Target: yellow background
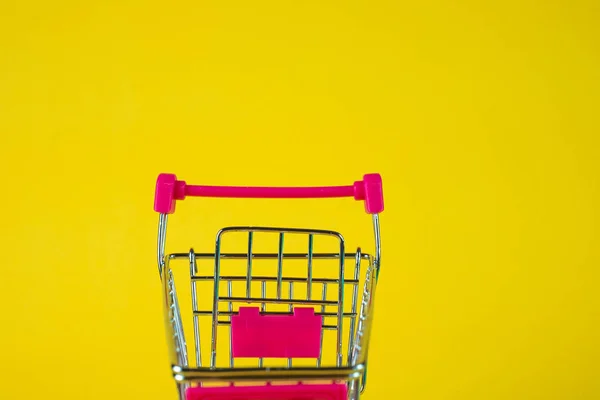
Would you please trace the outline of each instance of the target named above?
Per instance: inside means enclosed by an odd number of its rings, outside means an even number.
[[[172,399],[174,394],[167,362],[155,258],[156,216],[152,210],[154,181],[158,172],[173,172],[189,182],[212,184],[345,184],[373,171],[383,174],[387,209],[381,217],[384,253],[366,399],[591,399],[600,398],[598,180],[600,55],[598,1],[421,2],[373,1],[189,1],[185,2],[103,1],[4,1],[0,5],[0,141],[3,269],[0,290],[2,305],[0,399],[34,398],[37,390],[47,399]],[[360,205],[350,202],[212,202],[185,203],[174,216],[168,238],[171,251],[209,246],[218,226],[251,223],[331,228],[342,231],[350,244],[372,249],[370,224]]]

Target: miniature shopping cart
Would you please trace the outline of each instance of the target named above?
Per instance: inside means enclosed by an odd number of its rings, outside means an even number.
[[[370,173],[352,185],[327,187],[245,187],[188,185],[171,174],[162,174],[157,178],[154,208],[159,214],[158,243],[158,264],[164,295],[164,317],[171,367],[180,400],[358,400],[366,385],[367,359],[370,333],[372,326],[375,290],[380,267],[381,249],[379,215],[384,209],[381,176]],[[217,231],[214,252],[165,253],[167,216],[174,213],[176,202],[190,196],[221,198],[328,198],[351,197],[364,202],[366,212],[372,215],[375,242],[373,255],[359,249],[354,252],[347,252],[342,234],[330,230],[260,227],[228,227]],[[304,250],[287,249],[289,237],[302,245]],[[227,251],[229,242],[243,244],[243,251]],[[190,290],[176,292],[176,286],[182,284],[183,278]],[[333,250],[319,251],[320,241],[325,241]],[[186,337],[193,337],[193,356],[186,341]],[[261,250],[259,243],[276,250],[271,252]],[[182,263],[187,268],[179,269],[176,263]],[[184,311],[190,317],[182,318]]]

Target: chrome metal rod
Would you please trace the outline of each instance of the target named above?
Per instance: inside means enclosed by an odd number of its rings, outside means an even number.
[[[260,314],[263,315],[286,315],[288,316],[293,314],[288,311],[271,311],[267,312],[261,311]],[[337,317],[338,313],[336,312],[315,312],[315,315],[319,316],[330,317]],[[200,310],[198,311],[194,311],[194,315],[204,316],[208,315],[212,315],[212,311],[208,310]],[[239,312],[220,311],[219,314],[221,316],[226,316],[237,315]],[[353,317],[357,316],[357,313],[351,312],[344,313],[344,317]]]
[[[183,368],[176,366],[172,367],[175,379],[179,382],[192,382],[196,381],[211,382],[256,381],[276,381],[297,380],[301,381],[320,380],[350,380],[360,378],[364,370],[364,364],[358,364],[352,367],[291,368],[237,368],[233,369],[229,368],[199,368],[195,369]]]
[[[312,292],[313,274],[312,270],[313,268],[313,261],[314,253],[313,255],[314,236],[310,233],[308,241],[308,260],[307,283],[307,300],[311,299]]]
[[[319,352],[319,356],[318,356],[316,365],[319,367],[321,366],[322,358],[322,352],[323,346],[324,334],[322,333],[321,335]],[[322,286],[322,301],[325,302],[327,301],[327,283],[323,283]],[[322,305],[321,309],[321,313],[324,314],[326,311],[326,306]],[[337,312],[336,315],[337,317]]]
[[[167,214],[161,213],[159,216],[157,252],[157,256],[158,268],[159,276],[162,277],[162,272],[164,268],[165,264],[165,259],[166,237],[166,231],[168,218]]]
[[[329,236],[333,236],[343,240],[342,235],[338,232],[330,230],[316,229],[291,228],[277,227],[246,226],[230,226],[221,229],[218,231],[217,236],[221,236],[230,232],[246,232],[250,231],[257,232],[288,233],[301,234],[309,234]]]
[[[293,282],[289,282],[289,297],[290,301],[289,308],[289,312],[293,312],[293,305],[291,302],[293,299]],[[291,368],[292,366],[292,358],[288,358],[287,363],[288,368]]]
[[[267,298],[266,297],[266,280],[262,279],[264,280],[261,280],[261,299]],[[266,312],[266,304],[267,303],[263,302],[261,304],[261,312],[264,313]]]
[[[348,346],[348,362],[351,362],[353,344],[354,340],[354,334],[355,330],[356,318],[350,318],[350,324]],[[361,250],[359,247],[356,252],[355,263],[354,276],[354,280],[358,281],[360,276],[361,258]],[[357,306],[358,292],[358,285],[354,285],[352,295],[352,301],[351,308],[353,312],[355,311]]]
[[[333,278],[312,278],[313,283],[340,283],[339,279]],[[246,276],[228,276],[224,275],[219,278],[225,281],[242,281],[246,280]],[[282,282],[305,282],[308,280],[306,278],[298,277],[281,277]],[[254,276],[253,279],[258,281],[271,282],[277,282],[278,278],[277,277],[261,276]],[[210,281],[214,280],[214,276],[210,275],[204,275],[200,276],[192,276],[191,279],[193,281]],[[350,284],[357,285],[360,281],[356,279],[346,279],[343,284]]]
[[[234,364],[233,352],[232,347],[233,349],[233,339],[232,328],[230,327],[229,332],[229,359],[230,367],[233,368]],[[228,322],[231,326],[231,321],[233,313],[233,307],[232,302],[228,302],[228,310],[230,314]],[[228,281],[227,284],[227,293],[230,298],[232,294],[232,281]]]
[[[376,247],[374,264],[375,266],[375,278],[378,279],[381,261],[381,232],[379,220],[379,215],[374,213],[372,218],[374,231],[375,241],[375,247]]]
[[[283,255],[284,237],[284,233],[282,232],[279,236],[279,246],[278,257],[277,280],[277,299],[281,299],[282,286],[283,264]]]
[[[248,232],[248,248],[247,263],[246,286],[246,296],[251,298],[252,268],[252,262],[253,256],[252,252],[253,242],[253,232]]]
[[[343,356],[342,352],[343,338],[343,324],[344,302],[344,293],[345,289],[344,285],[345,275],[345,259],[343,255],[344,253],[344,243],[342,240],[340,243],[340,254],[342,255],[339,260],[340,266],[338,290],[338,298],[337,337],[337,360],[336,364],[339,368],[342,364],[342,360]]]
[[[340,254],[338,253],[312,253],[312,259],[340,259]],[[229,259],[247,259],[247,253],[243,252],[241,253],[221,253],[220,258],[224,260]],[[282,259],[309,259],[309,253],[282,253]],[[253,253],[253,259],[275,259],[279,258],[279,253]],[[214,259],[216,255],[213,253],[201,252],[203,253],[195,253],[197,259]],[[190,255],[187,253],[171,253],[168,258],[175,259],[186,258]],[[342,255],[347,258],[351,258],[355,257],[355,253],[346,253]],[[371,255],[365,253],[361,254],[362,259],[370,259]]]
[[[256,298],[234,297],[219,297],[218,301],[226,302],[243,303],[259,303],[278,304],[276,303],[285,304],[296,304],[313,305],[336,306],[338,305],[338,301],[330,300],[331,301],[315,300],[295,299],[289,300],[285,299],[269,298]],[[340,316],[339,312],[337,315]]]
[[[266,298],[266,281],[262,279],[261,284],[261,297],[262,299]],[[266,311],[266,303],[262,302],[261,305],[261,313],[265,313]],[[259,368],[262,368],[264,363],[263,357],[259,357]]]
[[[202,366],[201,359],[201,345],[199,324],[198,303],[196,281],[191,281],[192,308],[194,314],[193,318],[194,332],[194,337],[196,365],[198,367]],[[195,254],[192,248],[189,253],[190,271],[190,275],[197,273],[197,267]]]
[[[219,294],[220,272],[220,238],[218,237],[216,242],[215,249],[215,254],[213,296],[213,322],[212,326],[211,349],[211,354],[210,365],[213,369],[216,365],[216,351],[217,345],[218,323],[215,323],[218,321],[219,307]]]
[[[337,330],[337,326],[335,325],[323,325],[322,328],[324,330],[330,330],[332,331]],[[225,326],[229,326],[231,325],[231,321],[227,320],[221,320],[217,322],[219,323],[217,324]],[[288,367],[291,367],[291,364],[288,364]]]

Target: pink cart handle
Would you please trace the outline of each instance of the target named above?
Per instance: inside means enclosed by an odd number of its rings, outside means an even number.
[[[367,213],[374,214],[382,212],[384,208],[383,197],[382,180],[380,174],[365,174],[362,181],[356,181],[353,185],[345,186],[310,187],[253,187],[231,186],[209,186],[189,185],[184,181],[178,180],[174,174],[159,174],[156,184],[154,210],[159,213],[166,214],[174,214],[176,201],[185,199],[187,196],[198,197],[245,198],[319,198],[352,197],[356,200],[365,201],[365,209]]]

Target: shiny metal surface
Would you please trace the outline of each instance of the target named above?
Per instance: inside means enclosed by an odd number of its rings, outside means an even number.
[[[202,363],[201,358],[200,338],[199,319],[199,315],[196,313],[199,311],[197,306],[198,302],[196,281],[191,280],[191,290],[193,313],[194,335],[194,339],[196,359],[196,365],[201,367]],[[189,253],[190,271],[190,275],[193,275],[197,273],[197,267],[195,254],[192,248]]]
[[[167,221],[168,217],[167,214],[160,214],[159,217],[158,235],[157,252],[158,271],[160,276],[162,277],[162,273],[165,263],[165,257],[166,237]]]
[[[351,363],[351,354],[353,346],[354,340],[354,334],[356,321],[355,317],[350,320],[349,336],[348,345],[348,362]],[[355,257],[354,281],[358,282],[360,277],[361,250],[359,247],[356,252]],[[357,306],[358,290],[358,285],[354,285],[352,295],[352,302],[351,309],[355,312]]]
[[[289,284],[289,301],[290,299],[289,307],[289,311],[290,313],[293,312],[293,305],[291,302],[293,298],[293,281],[290,281]],[[288,368],[291,368],[292,366],[292,358],[288,358],[287,364]]]
[[[372,218],[373,222],[374,233],[375,239],[375,250],[374,264],[376,273],[375,274],[377,279],[379,275],[381,256],[381,238],[379,218],[379,214],[373,214]]]
[[[233,341],[232,330],[230,325],[229,334],[229,359],[230,367],[233,368],[234,364],[234,360],[232,351]],[[230,300],[228,303],[229,319],[228,321],[231,326],[231,319],[233,315],[233,304]],[[227,283],[227,296],[231,298],[232,294],[232,282],[230,279]],[[250,292],[249,288],[250,286],[248,283],[247,288],[247,293],[249,297]],[[248,264],[248,269],[252,268],[250,260]],[[248,258],[251,259],[251,257]]]
[[[314,242],[314,238],[312,234],[309,234],[308,243],[308,249],[307,256],[308,260],[307,265],[307,300],[311,299],[312,292],[313,274],[312,270],[313,266],[314,250],[313,251]]]
[[[173,339],[175,346],[176,356],[177,362],[181,365],[188,366],[187,348],[183,326],[180,311],[174,279],[172,271],[168,270],[168,278],[166,279],[167,285],[167,289],[168,305],[169,309],[168,314],[168,323],[172,330],[171,336]]]
[[[253,250],[252,252],[253,244],[253,232],[248,232],[248,244],[247,263],[246,286],[246,296],[251,298],[251,288],[252,270]],[[231,297],[231,292],[227,295]]]
[[[282,286],[283,272],[283,252],[284,238],[284,234],[282,231],[279,235],[279,243],[278,258],[277,281],[277,299],[281,299]]]
[[[312,253],[312,259],[340,259],[340,253]],[[309,259],[311,253],[283,253],[283,259]],[[220,253],[220,259],[246,259],[247,253]],[[275,259],[279,257],[278,253],[253,253],[253,259]],[[195,253],[196,259],[214,259],[216,255],[215,253]],[[168,256],[171,259],[187,258],[190,254],[186,252],[187,253],[173,253]],[[371,256],[368,254],[361,254],[361,260],[371,260]],[[355,253],[347,253],[343,255],[346,258],[351,258],[355,257]]]
[[[321,335],[320,350],[319,356],[317,360],[317,367],[321,367],[322,359],[323,345],[324,335]],[[327,297],[327,283],[323,281],[322,287],[321,298],[323,302],[325,302]],[[322,305],[321,310],[321,314],[325,314],[326,310],[325,305]],[[337,317],[337,312],[336,315]]]
[[[173,375],[176,381],[192,383],[197,382],[232,382],[255,381],[263,381],[268,382],[297,380],[306,382],[328,380],[343,381],[348,380],[359,379],[363,374],[365,368],[363,363],[348,367],[338,367],[302,368],[298,367],[292,368],[220,368],[213,369],[209,368],[183,368],[176,366],[172,367]]]
[[[339,283],[339,279],[331,278],[313,278],[312,282],[317,283]],[[205,275],[201,276],[195,275],[190,277],[192,281],[200,281],[207,280],[212,281],[215,277],[211,275]],[[298,277],[282,277],[282,282],[307,282],[306,278]],[[277,281],[277,277],[260,276],[256,276],[251,279],[267,283],[265,282]],[[237,281],[246,280],[246,277],[236,276],[231,275],[229,276],[221,276],[221,280],[232,281]],[[351,283],[355,284],[359,282],[358,279],[346,279],[344,283]],[[354,256],[353,254],[350,256]]]
[[[364,253],[359,247],[356,252],[346,252],[344,238],[337,232],[326,230],[290,229],[263,227],[244,227],[240,226],[224,228],[217,233],[214,252],[196,252],[192,249],[186,253],[165,253],[167,216],[162,214],[159,219],[158,264],[164,291],[165,327],[169,343],[168,350],[174,378],[178,385],[180,399],[184,399],[185,389],[191,385],[200,385],[204,382],[285,381],[292,380],[302,382],[329,380],[348,382],[350,400],[357,400],[366,387],[366,371],[368,347],[373,317],[374,297],[381,256],[381,237],[378,215],[373,215],[373,226],[375,237],[375,256]],[[295,367],[292,359],[287,359],[286,367],[268,366],[264,359],[256,359],[256,367],[236,367],[232,356],[231,317],[237,313],[235,304],[251,304],[259,306],[262,314],[291,314],[295,305],[307,305],[315,307],[315,314],[325,317],[322,331],[335,331],[335,349],[323,347],[323,334],[321,352],[314,367]],[[172,262],[181,259],[187,259],[189,266],[191,308],[188,312],[193,326],[195,365],[189,365],[183,322],[175,284]],[[253,252],[256,236],[262,233],[278,234],[278,247],[276,253]],[[230,233],[247,234],[247,252],[221,252],[223,241]],[[306,235],[307,252],[284,252],[285,236],[290,235]],[[201,318],[211,318],[210,341],[210,360],[207,367],[202,364],[202,339],[208,340],[200,322]],[[321,236],[336,238],[339,251],[333,252],[314,252],[315,240]],[[276,268],[273,275],[255,274],[254,260],[274,260]],[[286,260],[305,260],[305,277],[300,273],[290,274],[286,268]],[[320,276],[322,266],[314,262],[337,263],[337,276]],[[234,273],[222,265],[225,260],[245,260],[245,267]],[[214,270],[207,274],[205,264],[198,264],[198,260],[214,260]],[[346,260],[355,261],[351,276],[346,277]],[[228,342],[224,355],[218,335],[227,335]],[[331,351],[335,365],[328,365],[323,361],[326,354]],[[203,282],[213,288],[208,292],[197,287]],[[205,307],[200,300],[207,295],[212,297]],[[330,286],[335,293],[335,299],[327,299]],[[363,263],[368,264],[362,280],[360,272]],[[358,286],[361,280],[364,284],[360,301]],[[296,296],[297,286],[307,289]],[[225,285],[226,293],[221,295],[221,283]],[[244,286],[235,290],[234,282]],[[260,290],[252,287],[254,282],[260,285]],[[344,334],[344,321],[348,321],[347,330]],[[347,337],[347,348],[342,346]],[[272,307],[284,305],[285,309]],[[288,291],[284,297],[284,286]]]
[[[356,311],[349,313],[344,313],[344,298],[345,288],[347,284],[354,286],[358,285],[358,279],[352,279],[346,282],[345,273],[345,261],[344,242],[342,236],[338,232],[311,230],[265,228],[259,227],[232,227],[222,229],[217,235],[215,250],[215,263],[214,276],[190,274],[191,281],[214,281],[213,310],[201,310],[196,307],[193,311],[194,315],[212,315],[213,336],[211,340],[211,353],[214,353],[211,360],[211,368],[216,368],[218,361],[216,352],[218,340],[218,325],[230,325],[231,317],[233,311],[232,304],[259,304],[264,313],[270,313],[267,306],[276,304],[286,305],[289,312],[297,305],[307,305],[329,307],[336,307],[336,313],[337,321],[335,325],[323,324],[323,330],[336,330],[337,334],[336,345],[336,366],[342,366],[343,354],[342,346],[343,340],[343,318],[356,319]],[[312,242],[315,235],[329,236],[337,239],[339,252],[327,254],[327,258],[338,263],[338,277],[326,279],[329,283],[336,284],[338,291],[338,296],[336,300],[329,300],[306,298],[295,298],[293,294],[293,282],[312,283],[323,279],[314,277],[313,268],[307,269],[307,277],[289,276],[284,273],[284,260],[289,259],[284,251],[285,238],[287,234],[300,235],[307,235],[309,239],[309,249],[305,255],[294,254],[296,258],[306,258],[311,261],[316,257],[312,250]],[[223,245],[223,241],[230,233],[242,233],[247,235],[248,251],[245,255],[246,267],[243,274],[235,275],[221,275],[221,263],[223,259],[220,249]],[[261,253],[257,258],[277,258],[277,268],[275,277],[262,276],[252,276],[252,260],[256,258],[252,251],[254,236],[262,233],[276,233],[278,237],[278,250],[276,254],[266,255]],[[276,297],[269,297],[261,290],[265,296],[251,296],[251,290],[253,281],[258,281],[266,285],[271,282],[276,284]],[[231,296],[231,282],[245,280],[245,296]],[[219,292],[220,282],[227,282],[227,296],[221,296]],[[219,307],[221,303],[228,304],[227,311],[229,315],[225,315]],[[284,281],[288,283],[288,298],[283,297]],[[230,351],[229,364],[233,363]],[[288,367],[291,367],[292,360],[288,360]],[[228,319],[219,318],[220,314]]]

